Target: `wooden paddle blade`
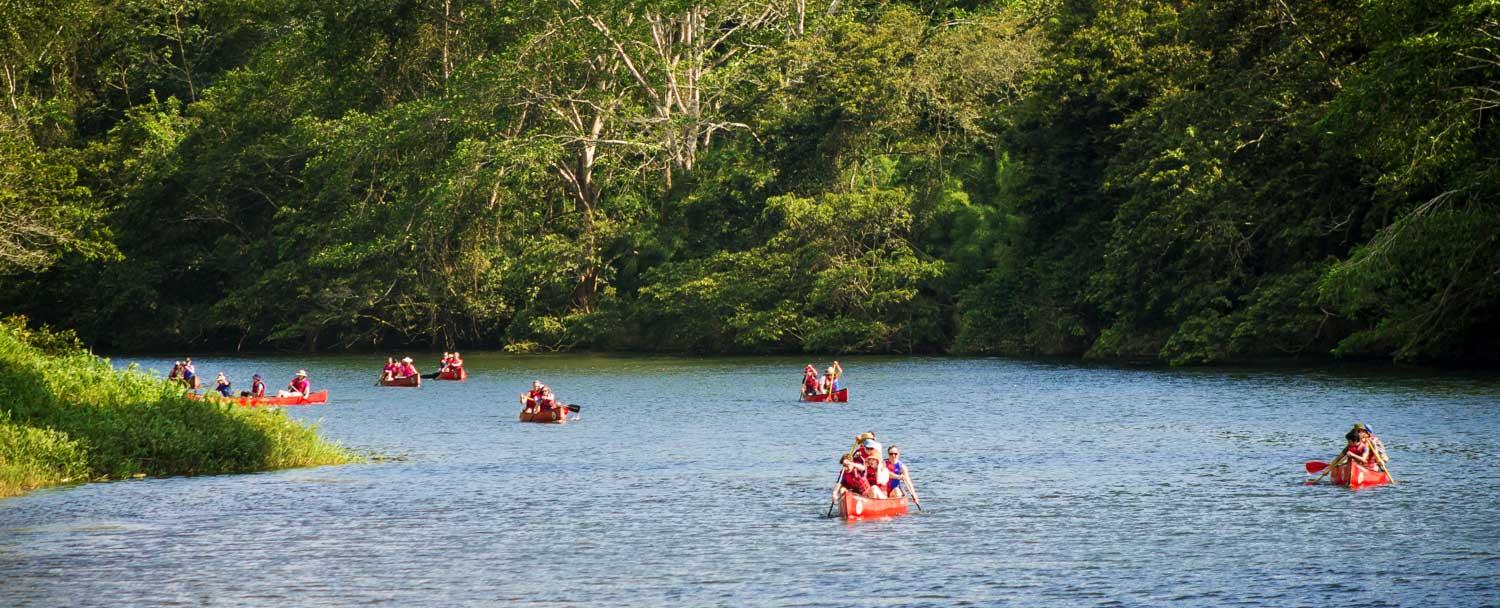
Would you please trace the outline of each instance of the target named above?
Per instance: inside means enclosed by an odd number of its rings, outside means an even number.
[[[1322,471],[1328,467],[1329,463],[1322,461],[1309,461],[1305,463],[1306,472],[1310,474],[1316,474]]]

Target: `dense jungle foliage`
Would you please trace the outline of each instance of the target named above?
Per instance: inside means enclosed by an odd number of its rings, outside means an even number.
[[[1070,355],[1196,363],[1296,354],[1427,360],[1493,360],[1500,342],[1500,136],[1500,2],[1492,0],[1291,1],[995,0],[9,0],[0,3],[0,309],[73,330],[97,348],[363,348],[386,345],[737,352],[940,352]]]

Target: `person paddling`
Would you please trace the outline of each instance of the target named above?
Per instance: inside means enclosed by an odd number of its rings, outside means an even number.
[[[899,461],[900,453],[898,446],[892,444],[887,449],[887,455],[886,466],[890,475],[889,482],[887,486],[887,492],[889,496],[894,498],[904,496],[905,490],[903,487],[903,482],[906,478],[906,471],[903,463]]]
[[[266,389],[266,385],[259,374],[252,375],[251,389],[248,396],[250,397],[261,398],[265,397]]]
[[[413,359],[410,357],[403,357],[397,376],[401,378],[404,378],[418,375],[418,371],[413,364]]]
[[[199,388],[199,382],[196,375],[196,371],[191,358],[186,358],[183,363],[182,374],[183,383],[191,389],[195,389]]]
[[[803,389],[803,395],[809,397],[816,396],[818,393],[819,384],[816,370],[810,363],[804,368]]]
[[[382,379],[385,381],[392,381],[400,370],[400,366],[398,365],[393,357],[388,357],[382,372]]]
[[[310,389],[310,384],[306,370],[298,370],[289,385],[287,390],[278,391],[278,397],[287,397],[308,396]]]
[[[870,490],[868,479],[864,464],[856,463],[852,455],[846,454],[840,458],[840,466],[842,467],[841,486],[841,491],[848,491],[863,496],[868,494]]]
[[[231,397],[231,384],[224,372],[221,371],[217,373],[215,381],[215,390],[225,397]]]

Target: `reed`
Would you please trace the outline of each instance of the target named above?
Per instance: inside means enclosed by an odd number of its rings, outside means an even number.
[[[14,321],[0,322],[0,497],[18,494],[36,488],[74,481],[119,479],[142,475],[153,476],[246,472],[350,462],[354,457],[342,447],[319,438],[314,427],[291,419],[283,411],[185,399],[180,387],[134,368],[120,370],[51,333],[28,330]]]

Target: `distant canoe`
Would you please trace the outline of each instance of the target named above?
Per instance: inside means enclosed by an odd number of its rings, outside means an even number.
[[[300,396],[280,397],[276,396],[254,397],[222,397],[213,392],[203,397],[192,393],[187,395],[190,399],[202,399],[206,398],[215,401],[229,402],[244,406],[294,406],[324,404],[328,399],[328,390],[321,390],[306,396]]]
[[[463,367],[457,367],[442,371],[437,377],[438,380],[462,381],[467,378],[467,374]]]
[[[389,380],[382,378],[379,382],[380,386],[395,387],[420,387],[420,375],[413,374],[412,376],[399,377]]]
[[[848,491],[842,491],[840,501],[840,513],[844,520],[853,520],[904,515],[909,512],[906,498],[877,499],[865,497]]]
[[[1334,467],[1330,477],[1335,485],[1347,486],[1353,488],[1370,487],[1390,483],[1390,477],[1388,473],[1368,468],[1353,462],[1348,462]]]
[[[848,388],[843,388],[831,394],[811,395],[802,394],[801,400],[811,402],[848,402]]]

